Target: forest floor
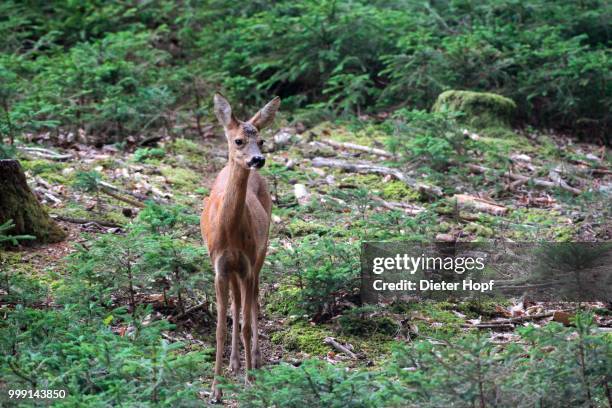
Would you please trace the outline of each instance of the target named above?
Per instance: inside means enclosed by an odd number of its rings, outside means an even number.
[[[417,160],[407,160],[399,167],[395,156],[384,153],[386,135],[368,127],[323,124],[300,133],[289,127],[267,136],[267,165],[262,169],[275,199],[268,260],[262,273],[262,314],[260,322],[262,354],[269,365],[284,361],[294,364],[311,357],[365,367],[383,365],[395,342],[468,330],[487,320],[500,325],[489,332],[494,341],[507,342],[517,339],[511,328],[527,321],[541,325],[552,320],[568,325],[571,313],[561,312],[545,304],[509,303],[505,304],[463,305],[445,303],[414,305],[407,309],[372,312],[381,326],[375,330],[341,326],[338,318],[357,303],[353,293],[336,292],[334,303],[304,318],[292,313],[297,265],[287,257],[303,248],[308,237],[325,235],[336,241],[354,243],[361,240],[409,239],[454,241],[495,240],[530,241],[610,241],[612,234],[610,211],[612,188],[612,171],[604,149],[556,135],[521,132],[501,138],[467,132],[466,137],[471,143],[467,160],[451,164],[441,170],[424,169]],[[64,274],[67,256],[80,244],[91,242],[101,234],[120,234],[139,212],[139,207],[102,193],[84,192],[74,187],[76,173],[95,170],[119,195],[138,202],[145,197],[163,203],[176,204],[197,215],[215,177],[226,161],[226,141],[220,136],[204,140],[164,139],[150,146],[133,149],[130,153],[110,145],[99,149],[79,144],[58,152],[72,155],[68,160],[51,160],[23,150],[18,155],[33,190],[70,236],[60,243],[10,253],[9,266],[16,271],[43,277],[48,271]],[[179,318],[176,330],[165,333],[169,341],[182,341],[211,355],[214,350],[212,298],[208,304]],[[156,294],[147,293],[143,299],[163,315],[176,317],[177,311],[167,308]],[[604,304],[593,304],[599,326],[609,332],[612,322]],[[326,336],[352,348],[358,357],[348,357],[324,342]],[[365,164],[360,173],[322,165]],[[196,226],[183,239],[196,243],[202,241]],[[199,305],[198,292],[190,296],[187,307]],[[384,151],[360,151],[343,142]],[[394,173],[398,169],[409,178],[400,181]],[[500,169],[499,156],[508,158],[507,165]],[[383,327],[386,318],[391,320],[392,330]],[[53,291],[45,303],[53,305]],[[209,264],[202,273],[212,274]],[[483,173],[482,168],[497,169]]]

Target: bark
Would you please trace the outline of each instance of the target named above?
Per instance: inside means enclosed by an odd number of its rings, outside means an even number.
[[[66,233],[50,218],[45,209],[39,202],[27,184],[25,175],[22,168],[17,160],[0,160],[0,224],[12,218],[15,225],[14,229],[10,231],[10,235],[33,235],[37,239],[30,241],[23,241],[24,246],[33,242],[42,243],[49,243],[58,242],[66,238]]]

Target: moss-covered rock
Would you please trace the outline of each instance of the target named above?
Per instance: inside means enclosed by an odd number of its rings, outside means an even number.
[[[449,90],[440,94],[432,108],[433,112],[441,112],[450,111],[463,113],[464,117],[460,119],[465,123],[476,128],[509,127],[513,114],[516,109],[516,104],[510,99],[497,94],[466,91]]]

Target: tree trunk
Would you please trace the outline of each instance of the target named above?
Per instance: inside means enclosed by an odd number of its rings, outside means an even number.
[[[37,238],[32,241],[23,241],[26,246],[29,242],[46,243],[59,242],[65,238],[66,234],[48,215],[45,209],[39,202],[28,186],[24,172],[17,160],[0,160],[0,224],[12,219],[15,225],[14,229],[8,232],[12,235],[32,235]]]

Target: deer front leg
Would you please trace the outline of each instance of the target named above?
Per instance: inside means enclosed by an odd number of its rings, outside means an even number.
[[[226,336],[226,318],[229,293],[229,284],[226,272],[217,268],[215,279],[217,314],[216,341],[216,355],[214,377],[212,388],[212,398],[213,402],[220,402],[222,397],[222,391],[219,387],[219,378],[221,377]]]
[[[236,279],[232,279],[231,287],[233,299],[232,308],[232,341],[231,346],[230,367],[233,373],[237,375],[240,369],[240,355],[239,351],[240,333],[240,321],[241,299],[240,287]]]

